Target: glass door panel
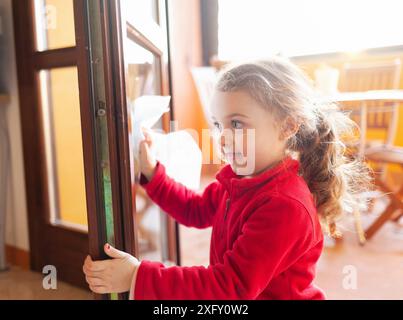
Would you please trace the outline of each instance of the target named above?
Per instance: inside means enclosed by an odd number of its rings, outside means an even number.
[[[33,0],[34,7],[36,46],[37,51],[42,51],[76,46],[75,37],[74,9],[73,0]]]
[[[40,103],[42,117],[43,135],[46,157],[46,163],[50,224],[64,226],[80,230],[87,231],[87,215],[85,182],[83,156],[81,122],[77,67],[68,67],[64,68],[57,68],[39,71]]]
[[[154,46],[165,50],[166,36],[162,30],[159,19],[161,3],[161,0],[120,0],[122,21],[124,21],[132,32],[141,37]]]
[[[139,175],[138,164],[134,163],[131,157],[132,183],[135,190],[136,214],[137,235],[139,252],[138,258],[159,261],[165,260],[167,242],[164,238],[164,230],[166,227],[164,216],[157,205],[152,202],[147,195],[143,188],[135,186],[135,177]],[[124,53],[126,82],[127,104],[129,107],[134,105],[134,101],[138,98],[144,95],[161,95],[161,86],[159,68],[159,58],[152,53],[128,38],[125,42]],[[159,121],[152,129],[163,131],[162,123]],[[131,122],[129,119],[129,128],[131,128]]]
[[[129,22],[130,22],[134,25],[144,24],[145,21],[150,24],[153,23],[159,24],[158,13],[158,1],[154,0],[121,0],[121,5],[124,10],[128,13],[127,17]]]

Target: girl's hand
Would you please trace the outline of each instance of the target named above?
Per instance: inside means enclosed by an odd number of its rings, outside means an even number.
[[[83,268],[86,278],[86,280],[91,290],[95,293],[101,294],[114,293],[120,293],[129,291],[131,287],[135,285],[138,268],[140,264],[139,260],[127,253],[118,250],[107,244],[106,244],[104,248],[106,254],[113,259],[100,261],[93,261],[90,256],[87,256]]]
[[[140,170],[146,177],[149,182],[152,178],[154,174],[157,162],[151,151],[151,150],[153,143],[151,133],[148,129],[144,128],[142,128],[145,139],[140,142],[139,156],[140,158]]]

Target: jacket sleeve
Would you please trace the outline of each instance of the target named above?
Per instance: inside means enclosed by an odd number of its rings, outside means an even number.
[[[232,248],[224,254],[223,262],[206,267],[202,266],[186,267],[175,266],[165,267],[162,263],[143,260],[139,267],[136,281],[132,285],[134,289],[133,299],[170,299],[174,300],[179,299],[189,300],[194,299],[241,299],[245,300],[254,299],[266,288],[272,278],[286,269],[298,259],[313,243],[313,228],[311,219],[305,208],[298,202],[292,199],[285,198],[283,199],[273,199],[252,213],[243,225],[241,234],[235,242]]]
[[[196,192],[177,182],[166,174],[166,170],[163,164],[158,161],[153,178],[149,182],[144,175],[141,175],[140,184],[146,191],[149,197],[163,210],[180,223],[186,226],[198,228],[206,228],[212,225],[216,210],[219,196],[218,193],[219,183],[215,181],[208,185],[203,192]]]

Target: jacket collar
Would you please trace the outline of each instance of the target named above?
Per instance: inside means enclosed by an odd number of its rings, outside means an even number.
[[[240,194],[247,189],[254,188],[267,183],[277,178],[290,174],[297,174],[299,169],[300,164],[298,160],[291,158],[291,156],[287,156],[278,164],[274,167],[267,170],[254,177],[249,177],[247,178],[238,176],[233,170],[230,164],[225,165],[216,175],[216,179],[225,187],[230,195],[235,194]]]

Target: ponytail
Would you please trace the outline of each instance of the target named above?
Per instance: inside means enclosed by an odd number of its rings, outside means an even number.
[[[302,125],[295,136],[294,150],[299,152],[299,158],[301,165],[301,173],[309,188],[314,198],[318,213],[321,219],[322,224],[327,233],[334,237],[338,237],[340,235],[336,227],[336,222],[344,210],[349,211],[356,210],[366,205],[360,199],[359,194],[365,190],[369,184],[369,179],[368,168],[361,162],[348,158],[345,154],[346,148],[340,138],[341,134],[346,133],[346,129],[352,129],[355,125],[350,118],[335,108],[322,111],[321,108],[316,108],[316,125],[313,131]]]

